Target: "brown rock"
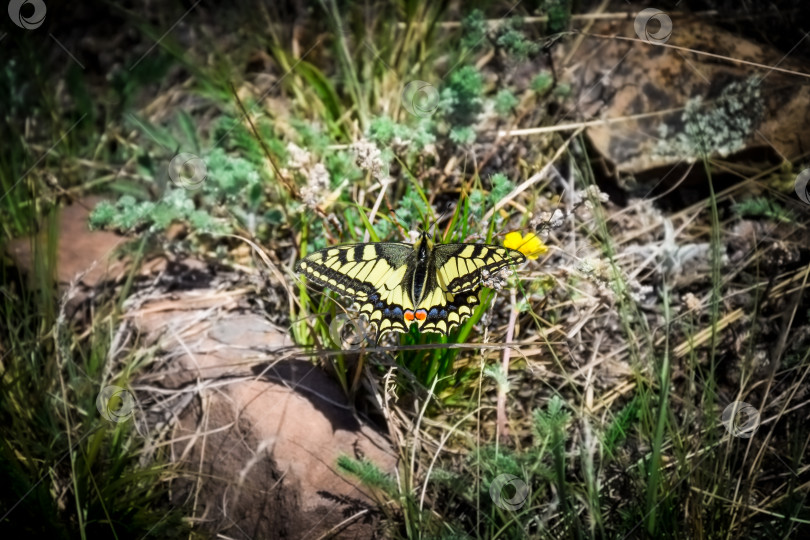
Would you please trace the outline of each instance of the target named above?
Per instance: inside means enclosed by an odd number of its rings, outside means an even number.
[[[101,199],[97,197],[88,197],[60,209],[58,230],[59,232],[56,262],[56,280],[65,285],[81,275],[81,282],[89,286],[97,285],[105,276],[117,273],[121,270],[110,257],[116,248],[125,238],[113,233],[104,231],[91,231],[88,226],[88,219],[90,212]],[[48,229],[44,228],[39,234],[39,238],[22,238],[11,241],[8,247],[8,252],[18,267],[30,273],[33,267],[33,242],[38,241],[47,246]]]
[[[638,39],[632,19],[596,23],[587,36],[572,42],[578,46],[572,54],[566,77],[577,90],[576,111],[587,119],[619,120],[587,128],[587,133],[595,148],[612,162],[619,172],[636,174],[679,164],[693,163],[700,158],[697,151],[689,158],[679,153],[667,154],[683,131],[683,108],[690,99],[701,97],[707,111],[724,107],[729,109],[726,119],[707,134],[710,144],[722,139],[722,130],[730,130],[730,140],[737,140],[735,121],[749,115],[751,122],[744,122],[743,145],[729,153],[745,151],[757,157],[770,156],[780,159],[793,160],[804,154],[810,146],[810,88],[805,77],[781,70],[807,72],[807,68],[774,48],[749,41],[713,25],[710,21],[672,16],[672,33],[659,45]],[[759,83],[758,95],[739,111],[719,100],[725,91],[749,84],[752,80]],[[722,144],[709,147],[715,156],[724,155]],[[651,21],[653,35],[659,29],[657,23]],[[676,181],[679,174],[670,174],[669,183]],[[615,36],[632,39],[612,39],[608,36]]]
[[[158,378],[165,387],[194,393],[193,404],[178,414],[180,419],[172,435],[174,456],[192,473],[179,483],[175,491],[196,499],[196,513],[205,530],[231,538],[316,538],[332,530],[337,538],[373,538],[377,517],[373,498],[356,480],[338,473],[336,463],[338,456],[365,457],[392,474],[397,461],[388,441],[354,414],[339,386],[311,361],[283,354],[291,344],[286,334],[253,313],[236,314],[236,309],[245,307],[241,293],[196,290],[173,294],[174,298],[150,301],[128,315],[151,345],[157,345],[171,361],[167,371],[145,377],[143,384]]]

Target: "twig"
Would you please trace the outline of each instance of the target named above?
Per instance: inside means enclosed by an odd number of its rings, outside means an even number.
[[[508,420],[506,414],[506,398],[507,384],[498,384],[497,411],[497,426],[499,438],[502,442],[506,443],[509,435]],[[507,327],[506,342],[511,342],[513,338],[518,312],[516,304],[516,290],[513,286],[510,293],[510,304],[511,308],[509,322]],[[511,347],[505,347],[503,351],[502,366],[502,373],[505,381],[508,375],[511,352]]]
[[[588,121],[577,122],[532,128],[528,128],[508,130],[501,130],[496,134],[499,137],[533,135],[538,134],[552,133],[560,131],[565,131],[578,128],[591,127],[595,126],[598,127],[615,123],[619,123],[664,115],[682,111],[686,108],[682,106],[663,110],[618,117],[616,118],[606,118]]]
[[[386,195],[388,186],[392,183],[392,179],[386,175],[386,177],[380,179],[380,190],[376,200],[368,215],[369,224],[373,224],[374,220],[383,200]],[[367,229],[364,235],[363,242],[368,242],[370,233]]]

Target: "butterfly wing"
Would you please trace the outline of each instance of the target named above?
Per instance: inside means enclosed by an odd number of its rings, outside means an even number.
[[[430,283],[429,293],[421,300],[415,311],[426,315],[424,319],[416,321],[421,331],[447,334],[471,316],[479,302],[478,294],[484,279],[488,276],[493,275],[506,266],[523,262],[525,258],[522,253],[506,248],[481,244],[439,244],[434,247],[433,257],[435,278]]]
[[[525,261],[525,257],[521,252],[502,247],[483,244],[442,244],[434,246],[438,283],[443,286],[447,292],[454,294],[480,287],[482,280],[498,272],[506,266],[519,264]]]
[[[408,332],[403,315],[406,310],[413,310],[413,305],[403,285],[404,276],[414,256],[413,245],[402,243],[363,243],[324,249],[311,254],[297,262],[294,268],[296,272],[302,273],[314,282],[353,300],[360,312],[366,314],[370,323],[377,329],[380,335],[388,331]]]
[[[393,275],[403,270],[409,255],[413,253],[412,245],[402,243],[360,243],[324,249],[316,252],[296,262],[294,270],[305,275],[315,283],[327,287],[344,296],[362,301],[377,292],[379,287],[388,282]]]

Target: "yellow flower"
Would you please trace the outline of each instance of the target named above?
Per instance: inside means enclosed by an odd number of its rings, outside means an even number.
[[[547,253],[548,247],[533,233],[529,233],[524,236],[518,232],[510,232],[505,236],[503,244],[505,247],[519,251],[531,260],[535,260],[541,255]]]

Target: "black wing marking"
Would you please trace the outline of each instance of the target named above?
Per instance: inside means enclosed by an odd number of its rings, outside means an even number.
[[[526,257],[518,251],[506,248],[482,244],[441,244],[434,247],[438,283],[448,292],[454,294],[479,288],[484,275],[485,271],[492,275],[508,265],[522,263]]]
[[[340,294],[351,298],[364,299],[375,293],[391,273],[406,263],[408,258],[414,251],[410,244],[400,243],[360,243],[319,250],[296,262],[294,270],[305,275],[315,283],[329,288]]]

